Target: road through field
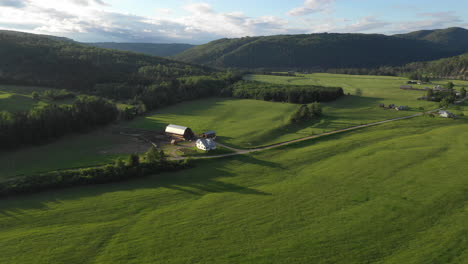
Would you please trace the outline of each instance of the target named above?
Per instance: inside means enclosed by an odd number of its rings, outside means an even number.
[[[419,113],[409,116],[401,117],[380,121],[347,128],[323,133],[309,136],[293,140],[287,141],[266,146],[257,148],[247,149],[239,149],[228,146],[221,143],[216,144],[231,150],[235,152],[232,153],[208,156],[193,157],[189,159],[210,159],[227,157],[246,154],[272,149],[304,141],[317,138],[340,133],[359,129],[373,126],[386,123],[402,120],[414,118],[422,115],[425,113]],[[178,160],[187,159],[190,157],[179,157],[175,158],[170,159],[172,160]],[[441,110],[437,109],[426,113],[431,113]]]

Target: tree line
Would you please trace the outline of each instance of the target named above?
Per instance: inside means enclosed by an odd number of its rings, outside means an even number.
[[[330,69],[326,71],[329,73],[340,74],[363,75],[399,76],[406,77],[415,80],[424,80],[444,78],[468,80],[468,53],[462,55],[431,61],[410,63],[403,66],[392,67],[390,66],[383,66],[375,68],[346,68]]]
[[[52,139],[55,139],[67,134],[87,131],[96,127],[108,124],[116,120],[118,116],[119,112],[115,104],[102,98],[91,96],[81,96],[71,105],[61,105],[51,104],[26,111],[12,113],[4,111],[0,113],[0,148],[5,149],[16,148],[21,146],[39,144]]]
[[[181,161],[167,161],[163,152],[157,151],[153,146],[142,158],[135,154],[131,154],[126,161],[121,159],[116,160],[115,164],[110,164],[101,167],[72,170],[56,171],[35,175],[12,179],[0,183],[0,196],[9,196],[18,194],[38,192],[46,190],[93,184],[100,184],[133,179],[158,174],[163,172],[183,169],[191,166],[187,160]]]
[[[149,85],[134,83],[130,81],[123,83],[116,83],[98,84],[95,88],[95,94],[108,98],[125,101],[129,104],[136,105],[144,104],[146,109],[150,110],[184,101],[214,96],[224,95],[223,89],[242,79],[242,74],[234,72],[221,72],[208,75],[181,77],[166,81],[147,84]]]
[[[344,94],[343,89],[339,87],[327,87],[306,85],[302,86],[290,85],[285,85],[271,84],[252,81],[240,81],[230,87],[230,91],[233,97],[240,98],[247,98],[267,101],[280,102],[284,102],[304,104],[315,102],[325,102],[335,100]]]

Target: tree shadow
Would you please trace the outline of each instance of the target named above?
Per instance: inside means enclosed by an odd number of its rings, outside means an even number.
[[[236,193],[246,195],[272,195],[272,194],[250,187],[234,183],[227,178],[236,178],[238,175],[222,168],[223,159],[217,159],[215,160],[198,160],[194,168],[173,172],[168,172],[148,177],[114,183],[79,186],[55,190],[49,190],[38,193],[17,195],[4,198],[0,198],[0,215],[13,218],[18,214],[23,214],[25,209],[47,209],[49,203],[61,203],[68,200],[76,200],[85,198],[99,196],[108,193],[127,191],[134,191],[144,189],[153,189],[166,188],[198,196],[202,196],[212,193]],[[250,156],[236,156],[229,159],[228,161],[256,164],[262,166],[267,166],[271,168],[282,168],[278,164],[268,161],[257,159]]]

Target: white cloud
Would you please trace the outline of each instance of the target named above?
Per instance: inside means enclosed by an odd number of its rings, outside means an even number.
[[[157,14],[168,15],[172,14],[173,11],[171,9],[167,8],[158,8],[155,10]]]
[[[70,2],[75,3],[73,4],[84,6],[88,6],[92,4],[100,5],[105,6],[109,5],[102,0],[70,0]]]
[[[340,29],[337,30],[340,32],[365,32],[375,30],[382,32],[382,29],[391,24],[391,23],[379,20],[374,17],[365,17],[356,22],[346,26]]]
[[[110,11],[104,2],[96,0],[70,0],[56,1],[51,5],[51,0],[31,0],[23,1],[23,5],[5,6],[6,0],[0,0],[4,5],[0,5],[0,28],[69,37],[81,41],[150,42],[159,42],[163,43],[172,42],[204,43],[215,39],[227,37],[238,37],[262,35],[332,32],[401,33],[414,30],[467,25],[462,19],[453,12],[425,13],[416,14],[419,19],[394,23],[390,23],[371,16],[352,21],[347,19],[328,17],[301,17],[285,19],[274,16],[263,16],[253,17],[240,12],[217,12],[213,7],[206,3],[191,3],[183,8],[186,12],[185,16],[176,17],[160,15],[168,10],[155,10],[160,13],[150,17]],[[305,1],[305,8],[325,11],[334,0],[324,0],[320,1]]]
[[[214,13],[214,12],[210,5],[206,3],[192,3],[194,4],[190,4],[184,7],[184,9],[192,13],[197,14],[210,14]]]
[[[461,19],[455,12],[435,12],[431,13],[417,13],[415,17],[422,18],[417,20],[411,21],[401,21],[403,22],[393,24],[388,32],[395,33],[404,33],[412,31],[422,30],[427,29],[435,29],[451,27],[458,26],[462,27],[466,27],[468,24]]]
[[[335,2],[335,0],[305,0],[303,6],[299,7],[293,9],[288,12],[288,15],[293,16],[302,16],[314,13],[327,11],[330,7],[331,4]]]

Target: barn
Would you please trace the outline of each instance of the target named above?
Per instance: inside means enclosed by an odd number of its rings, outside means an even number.
[[[187,140],[190,140],[194,138],[195,136],[193,132],[190,128],[182,126],[171,124],[166,127],[165,132],[166,134],[174,137],[183,138]]]

